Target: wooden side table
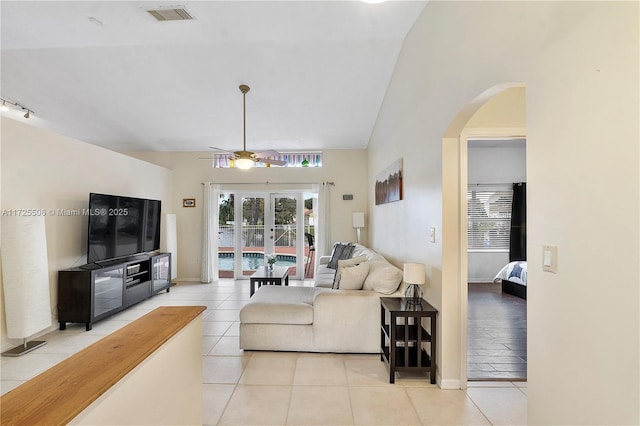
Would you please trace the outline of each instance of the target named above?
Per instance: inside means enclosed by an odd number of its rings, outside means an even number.
[[[381,359],[388,367],[390,384],[395,382],[395,372],[400,371],[423,373],[429,372],[431,384],[436,384],[436,340],[437,324],[436,319],[438,311],[422,298],[418,304],[408,303],[408,298],[393,298],[381,297]],[[422,323],[422,318],[429,318],[430,333],[425,329]],[[389,316],[389,323],[387,323],[387,312]]]

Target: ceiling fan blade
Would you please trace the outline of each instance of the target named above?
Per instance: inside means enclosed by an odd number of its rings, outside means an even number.
[[[256,160],[263,163],[273,165],[283,166],[287,163],[284,161],[266,158],[257,158]]]
[[[259,152],[254,154],[255,158],[262,158],[273,157],[281,155],[278,151],[272,150],[267,150],[265,151]]]
[[[235,153],[227,150],[211,146],[209,148],[216,151],[220,151],[228,154],[235,155]]]

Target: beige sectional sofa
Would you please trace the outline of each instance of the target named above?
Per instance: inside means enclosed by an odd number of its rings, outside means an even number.
[[[402,293],[398,289],[402,280],[402,271],[390,263],[379,254],[361,245],[356,245],[352,256],[365,256],[369,266],[369,272],[365,280],[362,290],[345,290],[326,288],[332,286],[334,270],[326,270],[327,258],[319,262],[316,287],[276,286],[261,286],[251,299],[240,311],[240,348],[247,350],[260,350],[351,353],[378,353],[380,349],[380,297],[386,296],[399,297]]]
[[[396,291],[402,279],[402,271],[390,263],[380,254],[360,244],[354,244],[355,247],[351,256],[353,258],[364,257],[369,265],[369,271],[364,281],[363,290],[371,290],[385,294],[390,294]],[[334,284],[334,277],[337,270],[328,267],[330,262],[331,256],[321,256],[318,260],[318,265],[315,277],[315,286],[323,288],[332,288]]]

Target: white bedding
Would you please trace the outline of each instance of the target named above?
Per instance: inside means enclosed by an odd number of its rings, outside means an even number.
[[[509,263],[501,269],[495,277],[493,282],[497,282],[503,279],[516,283],[521,284],[527,286],[527,261],[516,261]]]

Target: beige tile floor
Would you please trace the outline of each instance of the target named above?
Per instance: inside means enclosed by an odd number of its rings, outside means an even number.
[[[425,379],[416,377],[398,377],[394,385],[389,384],[386,370],[378,355],[353,355],[241,351],[238,346],[239,327],[238,318],[239,310],[249,298],[249,282],[224,279],[214,284],[182,283],[173,287],[169,293],[162,293],[127,310],[95,324],[91,331],[86,332],[83,325],[69,325],[67,330],[50,332],[45,338],[49,344],[20,358],[1,357],[0,372],[1,376],[0,391],[4,393],[133,320],[162,305],[205,305],[203,336],[203,421],[207,425],[428,425],[526,425],[527,395],[527,382],[471,382],[467,390],[442,390]],[[290,285],[312,285],[312,282],[292,281]]]

